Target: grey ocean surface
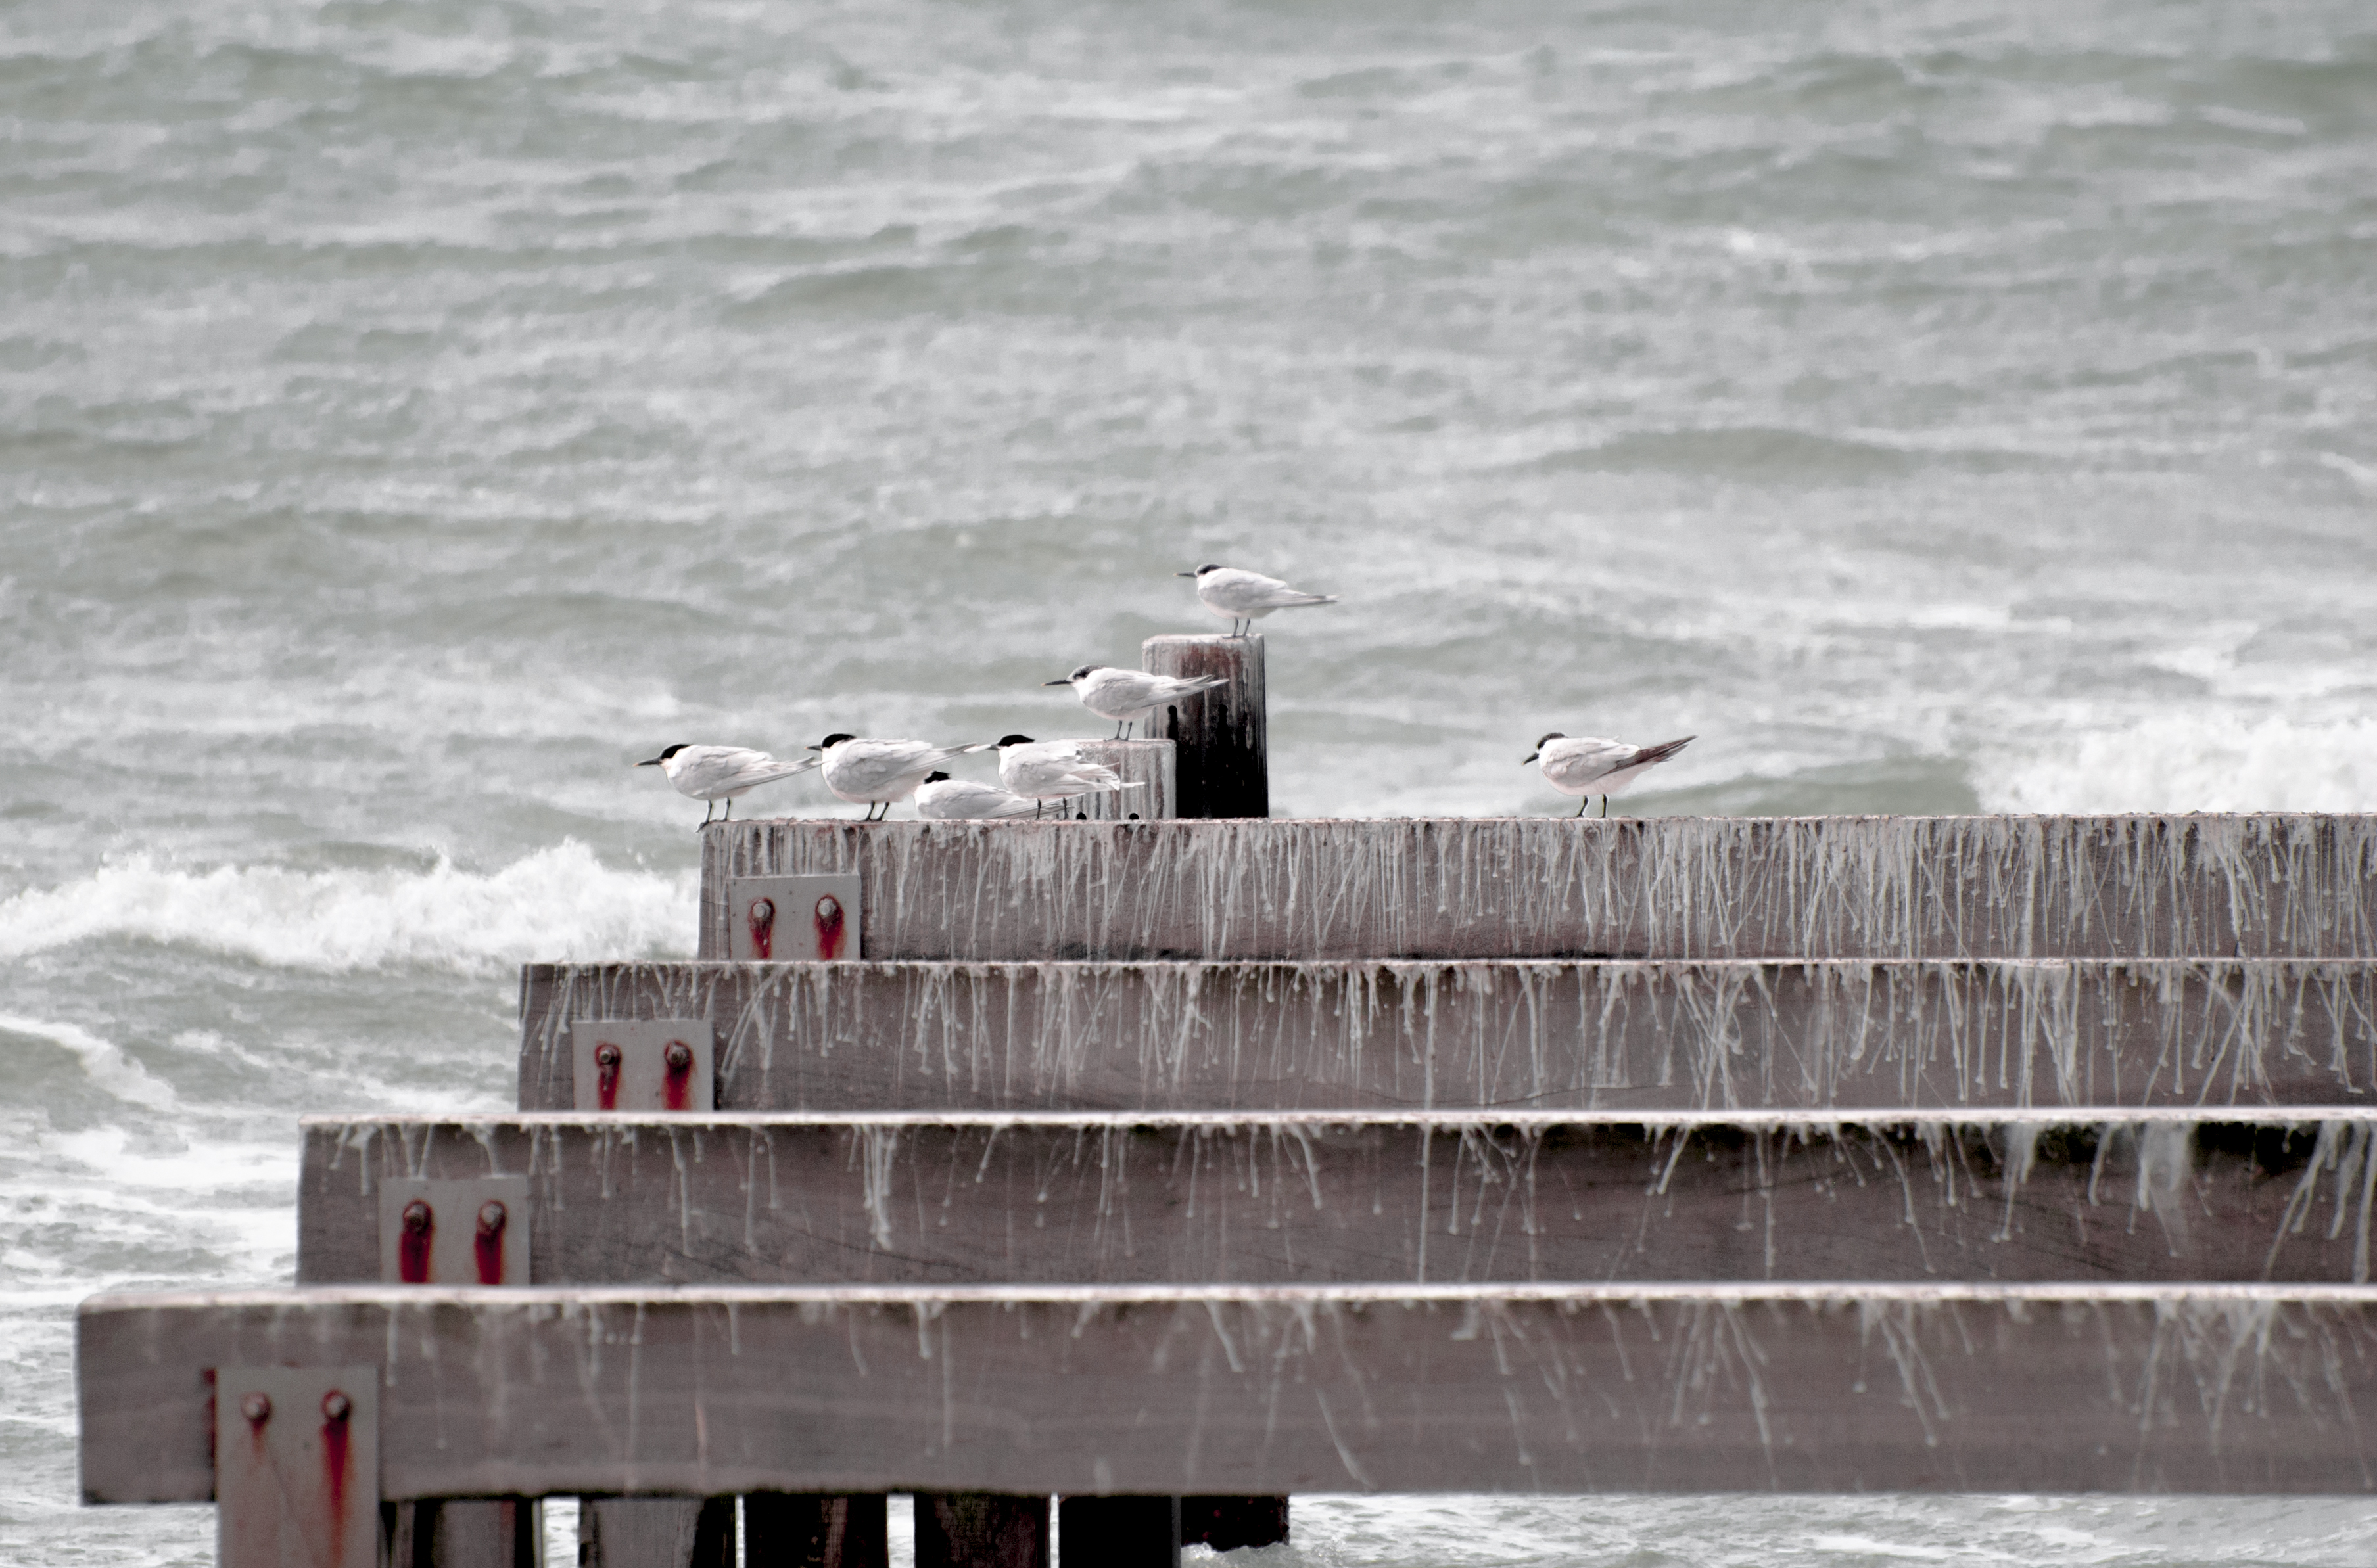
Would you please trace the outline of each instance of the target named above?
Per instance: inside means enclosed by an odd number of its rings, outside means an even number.
[[[1267,622],[1278,814],[1536,813],[1568,808],[1518,762],[1543,731],[1702,739],[1625,803],[1647,814],[2377,806],[2377,21],[2360,0],[2197,6],[2137,0],[1907,4],[841,5],[21,0],[0,13],[0,1561],[151,1565],[210,1560],[210,1512],[75,1508],[71,1306],[94,1289],[287,1280],[299,1111],[502,1109],[512,1092],[514,967],[528,959],[686,956],[694,939],[695,809],[627,764],[675,740],[795,749],[831,730],[954,740],[1101,732],[1048,679],[1165,631],[1215,629],[1172,573],[1208,559],[1265,568],[1344,602]],[[2377,1557],[2365,1502],[1852,1499],[1316,1500],[1265,1563],[2335,1563]],[[746,811],[851,814],[806,779],[751,797]]]

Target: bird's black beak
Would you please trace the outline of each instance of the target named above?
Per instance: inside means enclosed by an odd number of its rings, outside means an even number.
[[[1043,687],[1069,686],[1071,683],[1069,679],[1058,679],[1042,683]]]
[[[1531,752],[1527,757],[1523,760],[1523,766],[1535,762],[1539,755],[1539,752]]]
[[[663,759],[659,757],[647,759],[633,765],[637,766],[656,766],[662,765]]]
[[[1192,578],[1196,577],[1198,574],[1194,572],[1179,572],[1175,574],[1176,576]]]

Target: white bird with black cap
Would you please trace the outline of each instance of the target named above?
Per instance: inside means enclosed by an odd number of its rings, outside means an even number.
[[[709,826],[716,802],[726,802],[725,820],[731,820],[732,801],[763,784],[805,772],[820,766],[816,758],[784,762],[764,752],[738,747],[688,743],[671,744],[654,757],[638,763],[634,766],[658,766],[680,794],[707,802],[703,826]]]
[[[821,777],[833,794],[847,802],[869,804],[868,822],[888,815],[890,804],[911,795],[939,764],[957,755],[990,750],[989,742],[940,746],[915,740],[859,738],[847,733],[829,734],[814,750],[820,752]]]
[[[1072,686],[1085,707],[1094,715],[1117,722],[1116,740],[1125,739],[1132,723],[1150,717],[1156,709],[1226,684],[1226,680],[1219,676],[1173,677],[1145,671],[1084,664],[1067,677],[1043,683],[1044,686]]]
[[[1545,733],[1523,765],[1539,762],[1542,775],[1559,792],[1580,797],[1579,817],[1583,817],[1591,797],[1598,793],[1603,799],[1602,816],[1607,816],[1608,797],[1621,792],[1647,769],[1672,757],[1697,737],[1691,736],[1647,746],[1638,746],[1611,739],[1567,736],[1556,731]]]
[[[952,778],[950,775],[938,771],[931,773],[914,793],[918,816],[930,820],[950,821],[1001,820],[1039,814],[1040,803],[993,785]]]
[[[1251,571],[1210,563],[1175,576],[1195,578],[1197,597],[1213,613],[1232,622],[1232,636],[1244,636],[1254,622],[1281,609],[1315,606],[1338,602],[1337,597],[1307,593],[1281,580]]]
[[[1000,754],[999,770],[1001,785],[1015,795],[1039,802],[1074,799],[1087,794],[1115,792],[1144,787],[1140,781],[1125,782],[1113,769],[1083,756],[1076,741],[1038,742],[1021,733],[1008,735],[996,743]]]

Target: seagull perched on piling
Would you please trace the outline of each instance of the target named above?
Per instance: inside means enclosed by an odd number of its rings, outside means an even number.
[[[1243,636],[1241,622],[1249,632],[1253,622],[1283,608],[1312,606],[1339,602],[1336,596],[1314,595],[1294,588],[1281,580],[1250,571],[1211,564],[1175,576],[1195,578],[1197,597],[1213,613],[1232,622],[1232,636]]]
[[[1043,683],[1044,686],[1071,685],[1089,712],[1117,722],[1116,740],[1126,739],[1131,723],[1149,717],[1157,708],[1226,684],[1225,677],[1172,677],[1132,670],[1085,664],[1065,678]]]
[[[819,766],[816,758],[785,763],[764,752],[732,746],[680,743],[669,745],[656,756],[633,765],[658,766],[680,794],[707,802],[703,827],[711,822],[711,810],[722,800],[727,803],[724,820],[731,820],[732,801],[760,785],[807,771]]]
[[[946,772],[932,772],[915,790],[914,802],[919,817],[934,820],[998,820],[1039,814],[1040,803],[996,786],[952,778]]]
[[[1114,792],[1144,787],[1141,782],[1124,782],[1113,769],[1084,757],[1075,741],[1036,742],[1027,735],[1009,734],[996,743],[1000,754],[999,771],[1001,784],[1013,794],[1040,802],[1069,800],[1091,793]]]
[[[1619,741],[1590,737],[1567,737],[1557,731],[1546,733],[1523,764],[1539,762],[1544,778],[1562,793],[1581,797],[1578,816],[1583,817],[1591,796],[1598,793],[1603,799],[1603,817],[1607,815],[1608,797],[1622,792],[1641,773],[1678,754],[1695,735],[1641,748]]]
[[[957,755],[992,749],[987,742],[938,747],[918,740],[858,738],[846,733],[829,734],[814,750],[820,752],[821,777],[834,795],[852,803],[868,803],[867,821],[887,817],[890,804],[912,794],[937,765]]]

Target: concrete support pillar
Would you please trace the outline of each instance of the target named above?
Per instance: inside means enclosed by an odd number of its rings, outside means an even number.
[[[889,1568],[888,1499],[883,1493],[853,1495],[758,1493],[746,1496],[743,1504],[745,1568]]]
[[[1142,647],[1142,668],[1152,672],[1178,677],[1220,676],[1225,685],[1156,712],[1148,722],[1151,734],[1177,744],[1177,814],[1184,818],[1263,817],[1269,814],[1264,650],[1263,637],[1168,635],[1147,638]]]
[[[1058,1551],[1077,1568],[1085,1562],[1094,1568],[1179,1568],[1183,1543],[1180,1497],[1125,1495],[1117,1496],[1067,1496],[1058,1504]]]
[[[1182,1537],[1185,1544],[1204,1544],[1218,1551],[1277,1543],[1288,1539],[1289,1504],[1288,1497],[1249,1497],[1213,1495],[1193,1495],[1181,1498]]]
[[[579,1568],[736,1568],[735,1505],[733,1498],[621,1497],[581,1500],[579,1540]]]
[[[1050,1568],[1050,1500],[1045,1496],[978,1493],[945,1494],[916,1493],[914,1500],[914,1568]]]
[[[1085,814],[1090,820],[1160,819],[1177,816],[1176,744],[1168,740],[1082,741],[1079,747],[1085,756],[1116,771],[1125,782],[1141,786],[1117,793],[1087,795],[1065,803],[1070,811]]]

